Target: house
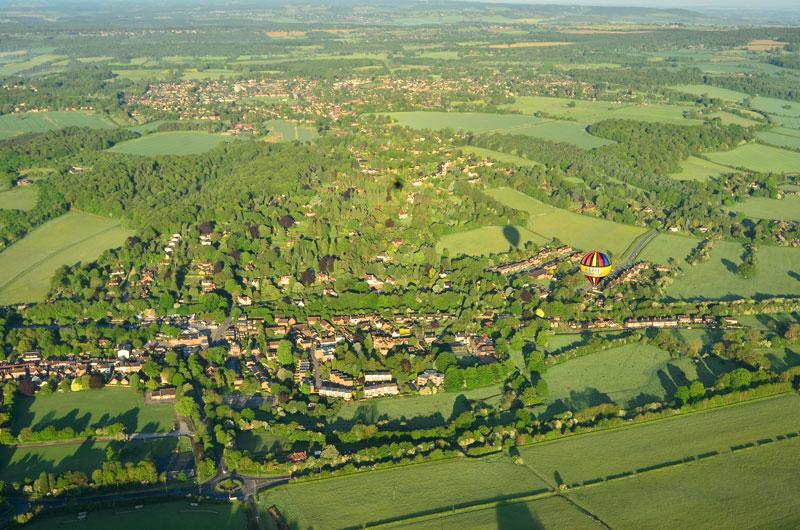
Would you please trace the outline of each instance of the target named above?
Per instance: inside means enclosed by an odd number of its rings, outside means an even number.
[[[427,385],[429,382],[438,387],[444,384],[444,374],[435,370],[431,370],[429,369],[418,375],[416,381],[417,385],[421,387]]]
[[[117,355],[118,359],[122,360],[123,359],[129,359],[131,355],[133,348],[131,342],[124,342],[118,346]]]
[[[364,379],[365,383],[382,382],[388,382],[392,380],[392,376],[391,372],[383,371],[378,371],[374,372],[364,372]]]
[[[176,388],[165,388],[161,389],[152,391],[149,395],[149,399],[153,401],[162,402],[168,401],[176,399]]]
[[[341,386],[346,387],[352,388],[354,385],[354,381],[352,377],[346,374],[339,372],[335,371],[331,371],[330,378],[331,382]]]
[[[24,362],[37,362],[42,360],[42,354],[38,351],[33,350],[29,350],[22,353],[22,358]]]
[[[364,386],[364,394],[365,398],[370,398],[391,395],[399,395],[399,390],[396,383],[388,382],[383,382],[381,383],[370,384]]]
[[[353,392],[351,388],[339,387],[338,386],[322,384],[319,390],[319,395],[323,397],[335,398],[339,399],[343,399],[347,401],[351,400],[353,396]]]
[[[307,458],[307,453],[304,451],[300,452],[290,453],[291,454],[287,455],[287,459],[291,462],[302,462],[306,460]]]

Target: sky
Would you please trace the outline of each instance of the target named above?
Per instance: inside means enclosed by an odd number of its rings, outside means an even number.
[[[476,0],[485,3],[501,3],[570,5],[593,6],[630,6],[656,8],[707,9],[743,9],[755,11],[762,9],[787,9],[800,11],[800,0],[765,0],[755,3],[751,0],[582,0],[557,2],[559,1],[513,0]]]

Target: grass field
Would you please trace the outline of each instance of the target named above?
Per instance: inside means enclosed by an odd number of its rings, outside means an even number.
[[[5,139],[10,138],[20,133],[15,131],[11,131],[5,130],[7,131],[0,131],[0,141]]]
[[[106,449],[111,442],[100,442],[86,441],[81,443],[38,447],[18,448],[0,447],[0,479],[7,482],[22,481],[26,478],[36,479],[42,471],[56,474],[71,471],[81,471],[88,474],[95,469],[99,468],[106,459]]]
[[[759,122],[731,113],[722,111],[718,111],[708,115],[709,118],[719,118],[724,125],[736,124],[741,126],[746,127],[752,126],[758,124]]]
[[[35,188],[31,187],[18,187],[11,190],[0,192],[0,209],[9,209],[28,210],[34,207],[37,197],[37,192]]]
[[[713,86],[703,85],[679,85],[679,86],[670,87],[678,91],[694,94],[699,96],[704,95],[714,98],[722,99],[731,101],[742,102],[750,96],[748,94],[741,92]]]
[[[405,516],[427,510],[446,509],[456,505],[488,501],[508,496],[516,496],[545,489],[546,485],[525,467],[513,464],[507,456],[493,456],[477,460],[457,459],[421,465],[401,467],[390,470],[356,474],[334,479],[283,486],[270,490],[259,498],[259,505],[262,511],[275,503],[294,528],[322,530],[355,527],[371,522]],[[343,502],[344,499],[358,499],[358,502]]]
[[[507,252],[512,245],[511,240],[516,240],[516,247],[523,247],[528,241],[532,241],[539,245],[547,243],[548,239],[535,234],[523,227],[512,227],[488,226],[444,235],[437,244],[437,250],[440,254],[445,248],[454,256],[459,254],[478,255]]]
[[[603,101],[593,101],[565,98],[538,96],[519,96],[514,103],[507,106],[518,110],[526,114],[532,114],[541,111],[553,116],[569,118],[585,123],[594,123],[607,119],[624,119],[653,122],[661,122],[685,125],[699,125],[700,121],[683,118],[683,113],[696,107],[685,105],[616,103]],[[567,106],[574,103],[574,107]]]
[[[8,114],[0,117],[0,132],[40,132],[72,126],[98,128],[112,128],[116,126],[106,118],[94,113],[82,111],[50,111],[50,112],[16,114]]]
[[[104,426],[119,422],[124,424],[128,433],[139,432],[166,432],[171,431],[175,420],[174,408],[172,404],[144,405],[143,398],[129,389],[105,388],[98,391],[84,391],[64,393],[58,393],[48,397],[20,398],[15,405],[13,428],[14,434],[26,426],[38,431],[53,424],[58,430],[70,426],[78,432],[89,426]]]
[[[758,447],[694,462],[574,491],[567,495],[615,529],[662,528],[748,528],[795,529],[800,527],[800,496],[793,494],[800,485],[797,470],[800,465],[800,438],[793,438]]]
[[[113,70],[112,72],[116,77],[133,81],[139,81],[147,79],[162,79],[167,77],[169,70],[157,68],[156,69],[146,68],[137,68],[135,69],[127,69]]]
[[[540,118],[515,114],[499,114],[464,112],[436,112],[414,111],[390,113],[389,115],[403,124],[415,129],[430,129],[435,130],[446,128],[469,131],[479,134],[484,133],[494,133],[514,135],[525,135],[552,141],[571,143],[583,148],[589,149],[612,143],[612,141],[590,135],[585,129],[587,124]]]
[[[271,452],[280,452],[283,448],[284,444],[289,443],[289,439],[269,433],[254,433],[247,431],[237,433],[236,442],[237,449],[250,451],[254,455],[265,454]]]
[[[526,228],[546,240],[556,237],[577,248],[587,250],[596,248],[611,252],[613,257],[621,254],[636,237],[644,233],[647,229],[615,223],[570,212],[547,205],[520,192],[509,188],[501,188],[487,191],[489,195],[510,207],[527,211],[531,214]]]
[[[137,511],[132,505],[109,510],[90,510],[85,520],[77,520],[77,514],[62,515],[35,519],[25,526],[34,530],[41,530],[64,527],[75,527],[84,530],[106,530],[111,527],[120,530],[136,530],[147,527],[156,528],[190,528],[194,530],[218,530],[222,528],[234,530],[243,530],[247,527],[244,507],[237,503],[203,503],[198,506],[192,506],[188,500],[157,504],[146,504]]]
[[[120,245],[132,232],[121,227],[117,221],[74,212],[70,212],[48,222],[32,231],[21,240],[11,245],[0,254],[0,268],[4,273],[0,280],[0,305],[36,301],[40,299],[46,294],[52,274],[61,265],[92,261],[105,250]]]
[[[527,166],[531,167],[537,165],[541,165],[536,162],[529,159],[510,154],[483,148],[470,146],[461,146],[459,148],[462,152],[472,154],[478,157],[491,159],[503,162],[514,164],[521,166]]]
[[[30,70],[49,63],[67,58],[67,56],[62,55],[42,54],[23,61],[6,64],[0,67],[0,75],[14,75],[25,70]]]
[[[759,96],[754,98],[751,102],[751,106],[756,109],[772,114],[794,117],[800,117],[800,103],[796,102],[767,97],[763,97]]]
[[[145,156],[172,155],[186,155],[202,153],[216,147],[223,141],[232,141],[232,137],[197,131],[176,131],[172,132],[155,133],[117,144],[109,151]]]
[[[778,128],[770,131],[761,131],[756,133],[757,137],[767,143],[779,147],[783,147],[800,150],[800,135],[782,134],[777,130],[793,131],[800,134],[800,131],[782,128]]]
[[[674,258],[679,261],[679,266],[686,267],[685,259],[697,245],[699,240],[693,237],[681,236],[668,233],[660,233],[640,252],[639,259],[646,261],[650,261],[654,263],[667,265],[670,258]]]
[[[704,181],[710,178],[716,178],[723,174],[737,172],[732,168],[696,157],[691,156],[680,163],[683,170],[679,173],[674,173],[669,175],[680,180],[693,180]]]
[[[744,202],[735,204],[727,209],[736,212],[743,212],[747,217],[792,221],[800,221],[800,196],[793,196],[789,195],[781,199],[759,198],[748,198]]]
[[[281,141],[299,141],[303,142],[310,141],[318,136],[317,131],[312,127],[299,125],[298,123],[279,120],[270,120],[263,125],[269,132],[267,138],[268,141],[278,142]]]
[[[707,158],[717,163],[733,167],[740,167],[757,171],[767,171],[793,173],[800,173],[800,153],[774,147],[758,144],[747,144],[731,151],[719,152],[711,152],[706,154]]]

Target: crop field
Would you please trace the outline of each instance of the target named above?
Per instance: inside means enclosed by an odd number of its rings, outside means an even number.
[[[461,458],[427,464],[406,466],[388,470],[360,473],[333,479],[281,486],[270,490],[259,497],[259,506],[262,512],[275,503],[293,528],[322,530],[355,527],[379,520],[407,517],[422,512],[440,509],[446,510],[454,506],[499,500],[504,497],[518,496],[546,489],[546,484],[524,466],[515,465],[505,454],[474,460]],[[342,499],[360,499],[354,503],[342,502]],[[307,499],[315,499],[312,504]]]
[[[187,155],[201,153],[217,147],[222,141],[232,141],[233,137],[198,131],[176,131],[172,132],[155,133],[117,144],[108,150],[115,152],[145,156],[172,155]]]
[[[43,65],[67,58],[68,57],[64,55],[42,54],[23,61],[6,64],[0,67],[0,75],[4,75],[8,76],[17,74],[19,72],[36,68]]]
[[[94,113],[82,111],[50,111],[50,112],[15,114],[8,114],[0,117],[0,132],[42,132],[72,126],[98,128],[115,128],[114,124],[106,118]]]
[[[37,197],[37,192],[35,188],[31,187],[18,187],[11,190],[0,192],[0,210],[5,209],[9,209],[28,210],[34,207]]]
[[[87,474],[100,467],[106,459],[106,449],[111,442],[84,441],[79,443],[37,447],[31,447],[17,448],[4,446],[0,448],[0,480],[7,482],[21,481],[28,477],[36,478],[42,472],[58,474],[69,471],[81,471]]]
[[[766,171],[793,173],[800,173],[800,153],[774,147],[758,144],[747,144],[731,151],[706,153],[707,157],[717,163],[733,167],[740,167],[757,171]]]
[[[635,476],[573,491],[567,495],[614,529],[632,529],[652,527],[656,520],[661,528],[700,527],[705,528],[753,528],[794,529],[800,527],[800,496],[795,494],[800,482],[797,472],[800,461],[800,438],[792,438],[732,453],[727,453],[704,460],[691,462],[650,473]],[[743,425],[750,421],[743,419]]]
[[[414,429],[442,425],[468,408],[467,401],[472,400],[490,401],[503,394],[499,385],[491,385],[472,390],[468,390],[458,393],[441,393],[433,395],[419,395],[397,398],[388,398],[372,399],[365,403],[344,403],[336,416],[331,421],[331,426],[340,430],[360,421],[366,424],[387,420],[391,422],[406,422],[407,426]]]
[[[270,120],[264,124],[269,133],[266,140],[275,142],[284,141],[299,141],[303,142],[310,141],[318,136],[317,131],[312,127],[299,125],[295,122],[290,122],[279,120]]]
[[[520,453],[526,463],[546,477],[554,477],[558,472],[562,483],[570,485],[608,476],[633,471],[645,467],[715,451],[726,452],[735,446],[797,432],[800,427],[796,419],[800,411],[800,396],[792,393],[777,397],[675,417],[670,419],[601,432],[520,448]]]
[[[752,98],[751,106],[756,109],[772,114],[794,117],[800,117],[800,103],[796,102],[767,97],[759,97]]]
[[[680,163],[683,171],[669,175],[680,180],[693,180],[704,181],[710,178],[716,178],[724,174],[737,172],[735,169],[696,157],[691,156]]]
[[[121,227],[117,221],[75,212],[70,212],[48,222],[32,231],[21,240],[16,242],[0,253],[0,270],[5,271],[0,281],[0,305],[40,300],[47,292],[53,272],[62,265],[93,260],[105,250],[120,245],[132,232]]]
[[[566,98],[538,96],[521,96],[516,98],[516,102],[506,106],[518,110],[526,114],[531,114],[542,111],[555,117],[565,117],[585,123],[594,123],[607,119],[626,119],[653,122],[661,122],[685,125],[698,125],[700,121],[683,118],[683,113],[696,107],[685,105],[654,104],[647,105],[628,103],[596,102]]]
[[[778,129],[782,129],[788,131],[792,131],[792,129],[777,128],[770,131],[761,131],[756,133],[757,137],[767,143],[778,147],[782,147],[800,150],[800,136],[796,135],[784,134],[777,132]],[[796,133],[800,133],[800,131],[795,131]]]
[[[143,508],[137,510],[132,506],[128,506],[105,510],[90,510],[85,520],[77,520],[77,514],[68,514],[51,517],[36,518],[25,526],[33,530],[43,530],[55,528],[72,527],[88,530],[106,530],[110,528],[121,530],[138,530],[149,527],[168,528],[190,528],[194,530],[218,530],[222,528],[234,530],[244,530],[247,526],[244,506],[237,503],[203,503],[198,506],[192,506],[189,500],[156,504],[144,504]]]
[[[576,410],[605,403],[614,403],[624,407],[640,406],[646,403],[671,399],[675,389],[699,378],[707,385],[712,385],[717,374],[737,368],[735,364],[713,358],[695,363],[689,358],[671,359],[669,353],[654,346],[634,343],[570,360],[549,368],[544,376],[548,386],[548,397],[546,401],[559,410],[564,409]]]
[[[472,154],[478,157],[493,159],[502,162],[514,164],[521,166],[527,166],[531,167],[537,165],[541,165],[536,162],[529,159],[511,154],[478,147],[468,146],[460,146],[459,148],[462,152]]]
[[[60,392],[51,396],[18,399],[15,405],[13,429],[15,433],[27,426],[37,432],[51,425],[59,429],[70,426],[78,432],[89,426],[105,426],[116,423],[124,423],[127,433],[140,432],[167,432],[171,430],[175,421],[174,406],[169,404],[144,405],[143,398],[130,389],[114,388],[105,388],[101,390],[88,390],[64,393]]]
[[[644,233],[647,229],[615,223],[570,212],[550,206],[510,188],[501,188],[485,191],[489,195],[510,207],[528,211],[531,215],[526,228],[546,240],[556,237],[574,247],[586,250],[596,248],[604,249],[612,253],[612,257],[621,255],[635,238]]]
[[[731,101],[742,102],[750,96],[746,93],[708,85],[680,85],[672,87],[675,90],[700,96],[705,94],[709,97],[727,100]]]
[[[759,198],[748,198],[744,202],[735,204],[726,208],[735,212],[740,212],[751,218],[770,219],[790,221],[800,221],[800,196],[793,196],[789,195],[781,199]]]
[[[452,256],[460,254],[475,255],[483,255],[506,252],[513,246],[522,248],[529,240],[539,245],[544,244],[550,240],[540,236],[523,227],[515,226],[502,227],[498,226],[488,226],[444,235],[437,244],[437,250],[440,254],[446,248]],[[512,245],[512,240],[517,243]]]

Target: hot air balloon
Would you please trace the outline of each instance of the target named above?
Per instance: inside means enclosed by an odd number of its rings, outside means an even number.
[[[599,281],[610,273],[612,264],[610,259],[603,253],[597,251],[593,251],[582,257],[580,264],[580,268],[584,275],[593,285],[597,285]]]

